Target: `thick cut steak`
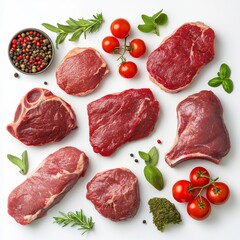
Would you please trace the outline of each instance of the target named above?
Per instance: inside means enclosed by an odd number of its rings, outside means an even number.
[[[7,129],[13,136],[22,142],[27,145],[31,145],[36,146],[43,145],[48,143],[60,141],[74,129],[77,128],[76,117],[74,112],[69,104],[62,99],[54,95],[53,93],[46,89],[40,88],[34,88],[25,95],[22,99],[17,108],[14,119],[12,123],[8,124]]]
[[[90,141],[93,148],[94,152],[99,153],[103,156],[108,156],[114,153],[116,149],[125,143],[131,141],[143,138],[149,135],[153,130],[157,121],[160,107],[158,101],[154,97],[150,89],[145,88],[143,89],[131,89],[118,93],[110,94],[90,103],[87,107],[89,121]]]
[[[94,177],[87,185],[87,193],[86,197],[93,203],[96,209],[101,215],[114,221],[118,221],[125,220],[134,216],[137,212],[140,204],[140,200],[138,182],[137,178],[129,169],[123,168],[117,168],[98,173]]]
[[[171,36],[164,40],[160,46],[149,55],[147,63],[147,69],[150,75],[150,79],[164,90],[168,92],[177,92],[187,87],[193,80],[201,68],[211,61],[214,57],[214,39],[215,35],[213,30],[211,28],[200,22],[196,22],[192,23],[186,23],[175,31]]]
[[[57,84],[68,94],[81,96],[86,95],[92,92],[99,85],[103,78],[109,71],[106,63],[100,55],[95,49],[91,48],[74,48],[66,55],[60,64],[56,72]]]
[[[173,148],[166,154],[165,159],[168,164],[172,167],[185,160],[196,158],[198,158],[209,160],[218,164],[223,157],[230,151],[230,139],[223,118],[223,109],[220,101],[212,91],[201,91],[201,92],[191,95],[177,105],[178,124],[177,135]]]
[[[78,180],[79,178],[84,176],[88,166],[88,159],[85,153],[73,147],[64,147],[55,152],[47,157],[33,173],[21,184],[14,189],[10,194],[8,200],[8,213],[19,223],[23,225],[31,223],[32,221],[45,215],[50,208],[59,202]]]

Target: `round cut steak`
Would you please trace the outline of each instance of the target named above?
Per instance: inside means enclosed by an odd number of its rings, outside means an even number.
[[[137,178],[129,169],[123,168],[115,168],[117,169],[112,169],[96,174],[93,178],[87,185],[87,193],[86,197],[93,203],[96,209],[101,215],[114,221],[118,221],[125,220],[134,216],[137,212],[140,204],[140,200],[138,182]]]
[[[44,145],[48,143],[57,142],[61,140],[73,130],[77,127],[75,114],[70,105],[62,99],[56,96],[50,91],[46,89],[40,88],[34,88],[25,95],[22,99],[17,108],[13,122],[7,125],[7,129],[12,135],[23,143],[27,145],[31,145],[36,146]]]
[[[214,57],[214,39],[215,35],[213,30],[206,25],[200,22],[195,22],[193,23],[186,23],[176,30],[170,37],[166,38],[160,46],[149,55],[147,63],[147,69],[150,75],[150,79],[159,86],[159,87],[167,92],[172,92],[172,93],[180,91],[188,86],[193,80],[201,68],[211,61]]]
[[[56,73],[57,83],[66,93],[73,95],[83,96],[88,94],[92,92],[99,85],[103,78],[109,71],[106,63],[100,55],[95,49],[91,48],[74,48],[66,55],[60,64],[58,68]]]

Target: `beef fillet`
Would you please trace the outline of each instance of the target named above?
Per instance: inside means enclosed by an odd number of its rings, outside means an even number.
[[[166,154],[165,159],[168,164],[172,167],[185,160],[196,158],[206,159],[218,164],[223,157],[230,151],[230,139],[223,118],[223,109],[220,101],[213,92],[204,90],[188,97],[177,105],[178,126],[177,135],[174,145],[170,151]]]
[[[188,86],[194,79],[201,68],[211,61],[214,57],[214,39],[215,35],[213,30],[206,25],[200,22],[196,22],[192,23],[186,23],[175,31],[171,36],[164,40],[160,46],[149,55],[147,63],[147,69],[150,75],[150,79],[164,90],[172,93],[180,91]]]

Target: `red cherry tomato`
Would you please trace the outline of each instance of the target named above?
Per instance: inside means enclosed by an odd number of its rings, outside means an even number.
[[[120,45],[120,44],[117,38],[116,38],[112,36],[109,36],[105,37],[102,41],[102,47],[105,52],[110,53],[116,53],[120,50],[118,49]]]
[[[172,190],[172,194],[175,200],[179,202],[188,202],[194,198],[194,195],[192,191],[191,190],[192,185],[190,181],[184,180],[179,180],[173,185]]]
[[[137,58],[138,58],[144,55],[146,51],[146,46],[144,41],[140,39],[133,39],[130,43],[130,48],[131,48],[129,52],[132,57]]]
[[[129,23],[126,19],[122,18],[119,18],[115,20],[111,23],[110,28],[112,35],[118,38],[126,38],[129,34],[131,27]]]
[[[197,198],[190,201],[187,206],[187,211],[188,213],[193,219],[198,220],[203,220],[207,218],[210,214],[211,212],[211,206],[207,199],[206,198],[202,196],[198,196]]]
[[[209,183],[210,179],[210,175],[208,171],[205,168],[201,167],[195,167],[190,173],[189,177],[190,181],[191,182],[193,186],[202,186],[200,187],[204,186]]]
[[[134,62],[128,61],[126,62],[121,64],[119,68],[119,72],[122,77],[127,78],[132,78],[136,75],[138,70],[137,66]]]
[[[206,191],[206,195],[209,201],[214,204],[219,205],[225,203],[228,199],[230,195],[230,191],[228,186],[225,183],[221,182],[215,182],[215,183],[208,187]]]

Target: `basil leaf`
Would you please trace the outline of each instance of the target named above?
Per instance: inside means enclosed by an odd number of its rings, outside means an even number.
[[[155,13],[152,17],[154,20],[160,16],[162,14],[163,10],[162,8],[159,12]]]
[[[144,14],[141,16],[144,23],[148,25],[149,24],[150,25],[154,24],[154,18],[151,17]]]
[[[145,24],[141,25],[138,25],[138,29],[143,32],[146,33],[147,33],[151,32],[155,30],[155,26],[151,24]]]
[[[147,165],[147,162],[151,161],[150,160],[150,155],[149,154],[142,151],[140,151],[138,152],[139,156],[146,162]]]
[[[158,151],[156,147],[154,147],[156,146],[152,147],[148,153],[148,154],[150,157],[150,165],[155,166],[157,165],[159,157]]]
[[[25,150],[22,154],[22,159],[19,158],[10,154],[7,154],[7,158],[14,164],[19,167],[20,171],[18,171],[22,174],[26,174],[28,170],[28,162],[27,151]]]
[[[168,16],[164,13],[160,14],[155,20],[155,24],[156,23],[159,25],[165,25],[168,21]]]
[[[149,183],[155,187],[156,189],[161,190],[162,190],[164,186],[164,182],[162,174],[159,169],[154,166],[150,165],[148,165],[144,167],[144,173],[145,177]]]
[[[228,65],[224,63],[220,66],[220,70],[219,74],[222,79],[225,79],[230,77],[231,71]]]
[[[212,87],[217,87],[221,85],[223,81],[220,77],[216,77],[214,78],[210,80],[209,79],[208,85]]]
[[[43,26],[49,30],[56,33],[61,33],[62,32],[61,29],[58,28],[50,24],[46,23],[42,23]]]
[[[224,79],[222,83],[223,88],[227,93],[231,93],[233,90],[233,81],[230,79]]]

